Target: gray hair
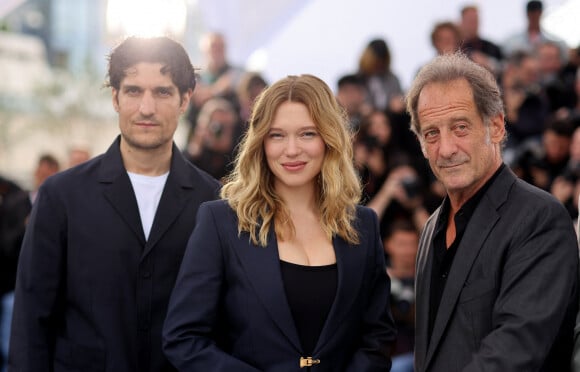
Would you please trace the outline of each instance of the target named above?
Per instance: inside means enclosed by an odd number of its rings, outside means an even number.
[[[420,125],[418,115],[418,102],[420,93],[425,86],[432,83],[445,83],[463,79],[468,83],[471,88],[475,105],[479,114],[486,125],[490,123],[492,118],[504,113],[504,108],[500,89],[495,78],[491,72],[471,60],[462,52],[453,53],[437,56],[421,69],[414,80],[406,96],[406,102],[407,110],[411,117],[411,130],[420,137]]]

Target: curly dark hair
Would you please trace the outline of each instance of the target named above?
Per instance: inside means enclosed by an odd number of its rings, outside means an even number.
[[[132,36],[127,38],[112,50],[108,58],[108,69],[107,80],[104,85],[119,90],[122,79],[126,76],[127,69],[140,62],[160,63],[164,65],[160,72],[164,74],[169,73],[173,82],[178,88],[181,95],[190,90],[195,88],[196,80],[195,70],[190,61],[188,54],[180,43],[168,37],[155,37],[149,38]]]

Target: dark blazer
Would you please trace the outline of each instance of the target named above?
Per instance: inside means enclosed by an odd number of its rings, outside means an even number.
[[[171,298],[163,333],[164,350],[169,360],[182,372],[189,371],[270,371],[274,372],[300,371],[299,362],[303,353],[284,290],[275,235],[271,228],[267,248],[252,244],[247,232],[238,235],[236,214],[224,200],[205,203],[200,207],[197,225],[188,244],[182,265]],[[385,270],[384,255],[378,231],[378,218],[370,209],[358,207],[356,225],[361,237],[360,245],[352,246],[339,238],[333,239],[338,269],[338,287],[336,297],[312,356],[321,362],[310,371],[388,371],[390,367],[389,344],[395,337],[394,325],[389,310],[390,283]]]
[[[32,207],[28,191],[23,190],[12,181],[0,177],[0,297],[6,293],[14,291],[18,259],[26,224],[26,220]]]
[[[174,144],[170,170],[148,240],[145,238],[132,185],[123,164],[117,139],[105,154],[76,167],[49,178],[40,189],[25,235],[19,263],[10,349],[10,371],[18,372],[33,371],[94,371],[119,372],[174,371],[163,355],[161,347],[161,330],[169,298],[188,239],[193,229],[197,210],[201,202],[217,198],[218,182],[185,161]]]
[[[576,323],[574,327],[574,343],[572,355],[571,366],[571,372],[580,372],[580,310],[576,317]],[[580,230],[577,233],[580,238]],[[578,227],[580,228],[580,224]],[[579,279],[580,282],[580,276]]]
[[[558,372],[569,370],[575,313],[578,305],[578,250],[572,221],[563,206],[547,193],[518,179],[508,167],[504,167],[482,197],[466,229],[455,256],[441,300],[430,341],[427,336],[431,271],[433,256],[432,247],[434,227],[439,216],[440,208],[429,219],[421,236],[417,263],[416,286],[416,337],[415,358],[416,372],[491,371],[511,372],[534,371]]]
[[[571,363],[571,372],[580,372],[580,308],[576,317],[576,323],[574,327],[574,342],[573,353]],[[580,217],[577,221],[577,228],[576,233],[577,233],[579,246],[580,246],[580,224],[578,221],[580,221]],[[578,280],[580,284],[580,272]]]

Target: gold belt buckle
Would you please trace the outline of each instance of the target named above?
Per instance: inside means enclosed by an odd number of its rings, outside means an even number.
[[[314,366],[312,365],[320,364],[320,359],[314,359],[311,357],[300,357],[300,368],[309,367]]]

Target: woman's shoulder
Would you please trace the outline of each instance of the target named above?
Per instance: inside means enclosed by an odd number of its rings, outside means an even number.
[[[357,205],[356,208],[355,228],[359,230],[363,229],[367,229],[368,227],[373,226],[378,223],[378,218],[375,211],[368,207],[361,205]]]
[[[200,211],[209,211],[213,214],[221,215],[226,214],[233,214],[234,212],[226,199],[218,199],[214,200],[204,201],[200,206]]]
[[[371,219],[376,218],[376,212],[372,209],[366,206],[361,205],[357,205],[356,208],[356,214],[358,218],[363,219]]]
[[[212,223],[221,230],[228,231],[231,229],[237,230],[238,220],[235,212],[226,199],[218,199],[204,202],[200,205],[198,213],[198,218],[207,221],[213,221]]]

